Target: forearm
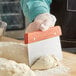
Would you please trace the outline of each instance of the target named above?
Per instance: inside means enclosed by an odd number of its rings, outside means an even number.
[[[45,1],[43,0],[32,0],[27,2],[26,0],[26,3],[21,4],[23,5],[22,8],[24,12],[24,15],[28,17],[28,19],[32,22],[35,18],[37,15],[44,13],[50,13],[50,8],[49,4],[52,2],[50,0],[50,3],[47,3],[49,0],[46,2],[46,0]],[[25,10],[26,8],[26,12]],[[25,8],[24,9],[24,7],[25,7]]]

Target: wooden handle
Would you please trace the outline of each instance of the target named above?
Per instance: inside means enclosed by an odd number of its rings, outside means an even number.
[[[50,38],[62,35],[60,26],[57,26],[49,28],[47,31],[37,31],[29,33],[25,33],[24,38],[24,40],[25,44],[26,44],[39,41]]]

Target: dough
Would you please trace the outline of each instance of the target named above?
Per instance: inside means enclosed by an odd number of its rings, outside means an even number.
[[[28,64],[28,54],[27,49],[25,45],[25,44],[13,42],[0,42],[0,57],[5,58],[11,60],[13,60],[19,63],[23,63]],[[57,65],[57,60],[52,56],[42,56],[44,57],[40,57],[32,66],[31,69],[38,70],[42,70],[51,68]]]
[[[57,61],[54,56],[43,56],[39,58],[31,67],[31,69],[36,70],[44,70],[52,68],[56,66],[57,66]]]
[[[21,63],[16,63],[15,61],[9,60],[2,58],[0,58],[0,76],[35,76],[34,72],[25,64]]]
[[[0,57],[10,59],[8,60],[13,60],[17,62],[24,63],[28,64],[28,58],[27,54],[28,56],[25,44],[13,42],[0,42]]]

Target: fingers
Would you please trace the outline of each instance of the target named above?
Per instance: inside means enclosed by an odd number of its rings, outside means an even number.
[[[53,27],[55,25],[56,21],[56,17],[54,15],[47,13],[43,13],[45,14],[41,14],[36,17],[35,21],[41,20],[42,22],[39,29],[43,31],[45,31],[49,29],[49,27]]]
[[[40,27],[40,30],[45,31],[49,29],[49,28],[54,26],[55,24],[55,22],[51,20],[47,20],[43,22]]]
[[[45,31],[49,29],[49,27],[44,25],[45,24],[41,24],[39,29],[42,31]]]
[[[35,21],[29,24],[25,31],[25,33],[31,32],[35,31],[40,30],[40,26],[42,23],[42,21],[38,20],[36,21]]]

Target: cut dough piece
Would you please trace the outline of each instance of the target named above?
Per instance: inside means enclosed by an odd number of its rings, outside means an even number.
[[[28,64],[28,58],[27,54],[28,56],[25,44],[21,43],[11,42],[0,42],[0,57],[5,58],[11,60],[13,60],[20,63],[24,63]]]
[[[15,61],[9,60],[2,58],[0,58],[0,76],[35,76],[34,72],[25,64],[21,63],[16,63]]]
[[[55,57],[51,56],[43,56],[39,58],[31,67],[31,69],[36,70],[44,70],[52,68],[58,65],[57,63],[57,59],[56,61]]]

